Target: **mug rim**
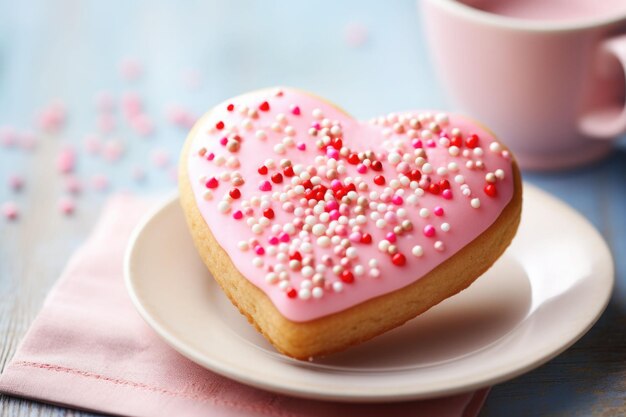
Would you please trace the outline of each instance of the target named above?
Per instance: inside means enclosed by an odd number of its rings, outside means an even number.
[[[566,22],[553,20],[547,20],[543,21],[526,19],[504,16],[477,9],[457,0],[417,0],[420,1],[428,1],[435,3],[449,11],[465,18],[475,20],[481,23],[503,28],[523,31],[546,32],[568,32],[606,26],[626,19],[626,10],[615,16],[603,17],[592,19],[578,20]]]

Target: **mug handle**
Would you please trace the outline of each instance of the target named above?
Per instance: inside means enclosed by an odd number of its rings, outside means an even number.
[[[595,139],[611,139],[626,132],[626,103],[616,106],[614,99],[612,105],[604,103],[584,113],[581,118],[579,123],[579,127],[582,133]],[[616,61],[621,66],[622,76],[626,80],[626,34],[602,42],[600,49],[600,66],[599,71],[602,75],[610,72],[609,65],[610,60]],[[626,87],[626,81],[623,83]]]

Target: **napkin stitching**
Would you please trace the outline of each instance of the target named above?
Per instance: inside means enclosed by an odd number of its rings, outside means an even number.
[[[218,398],[206,398],[196,394],[188,394],[180,392],[176,392],[142,383],[135,382],[117,378],[108,377],[94,372],[79,370],[67,367],[45,363],[26,361],[17,361],[11,365],[42,369],[57,372],[71,374],[104,381],[123,386],[128,386],[139,389],[159,393],[176,397],[181,397],[199,401],[200,402],[212,402],[213,404],[233,407],[241,410],[254,411],[273,416],[284,417],[297,417],[295,414],[274,409],[267,405],[251,404],[243,404]]]

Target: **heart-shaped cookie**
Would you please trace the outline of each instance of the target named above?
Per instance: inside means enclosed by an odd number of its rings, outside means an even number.
[[[180,167],[180,194],[187,221],[201,257],[230,299],[281,353],[302,359],[338,351],[394,328],[470,285],[502,254],[516,232],[521,212],[521,184],[519,172],[510,152],[486,129],[467,118],[453,114],[414,111],[391,114],[362,123],[326,101],[292,88],[278,88],[258,91],[233,98],[213,108],[193,127],[183,150]]]

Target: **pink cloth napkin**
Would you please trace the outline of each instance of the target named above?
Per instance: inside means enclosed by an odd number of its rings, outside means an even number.
[[[91,237],[73,256],[61,277],[48,296],[41,311],[33,323],[17,352],[0,377],[0,392],[74,408],[126,416],[216,416],[220,417],[257,416],[291,417],[338,416],[472,417],[477,415],[487,394],[484,390],[433,400],[386,404],[348,404],[299,399],[259,390],[228,379],[205,369],[188,360],[169,347],[144,322],[133,307],[124,287],[122,262],[129,235],[141,216],[145,214],[150,204],[145,199],[125,195],[113,197],[107,205]]]

